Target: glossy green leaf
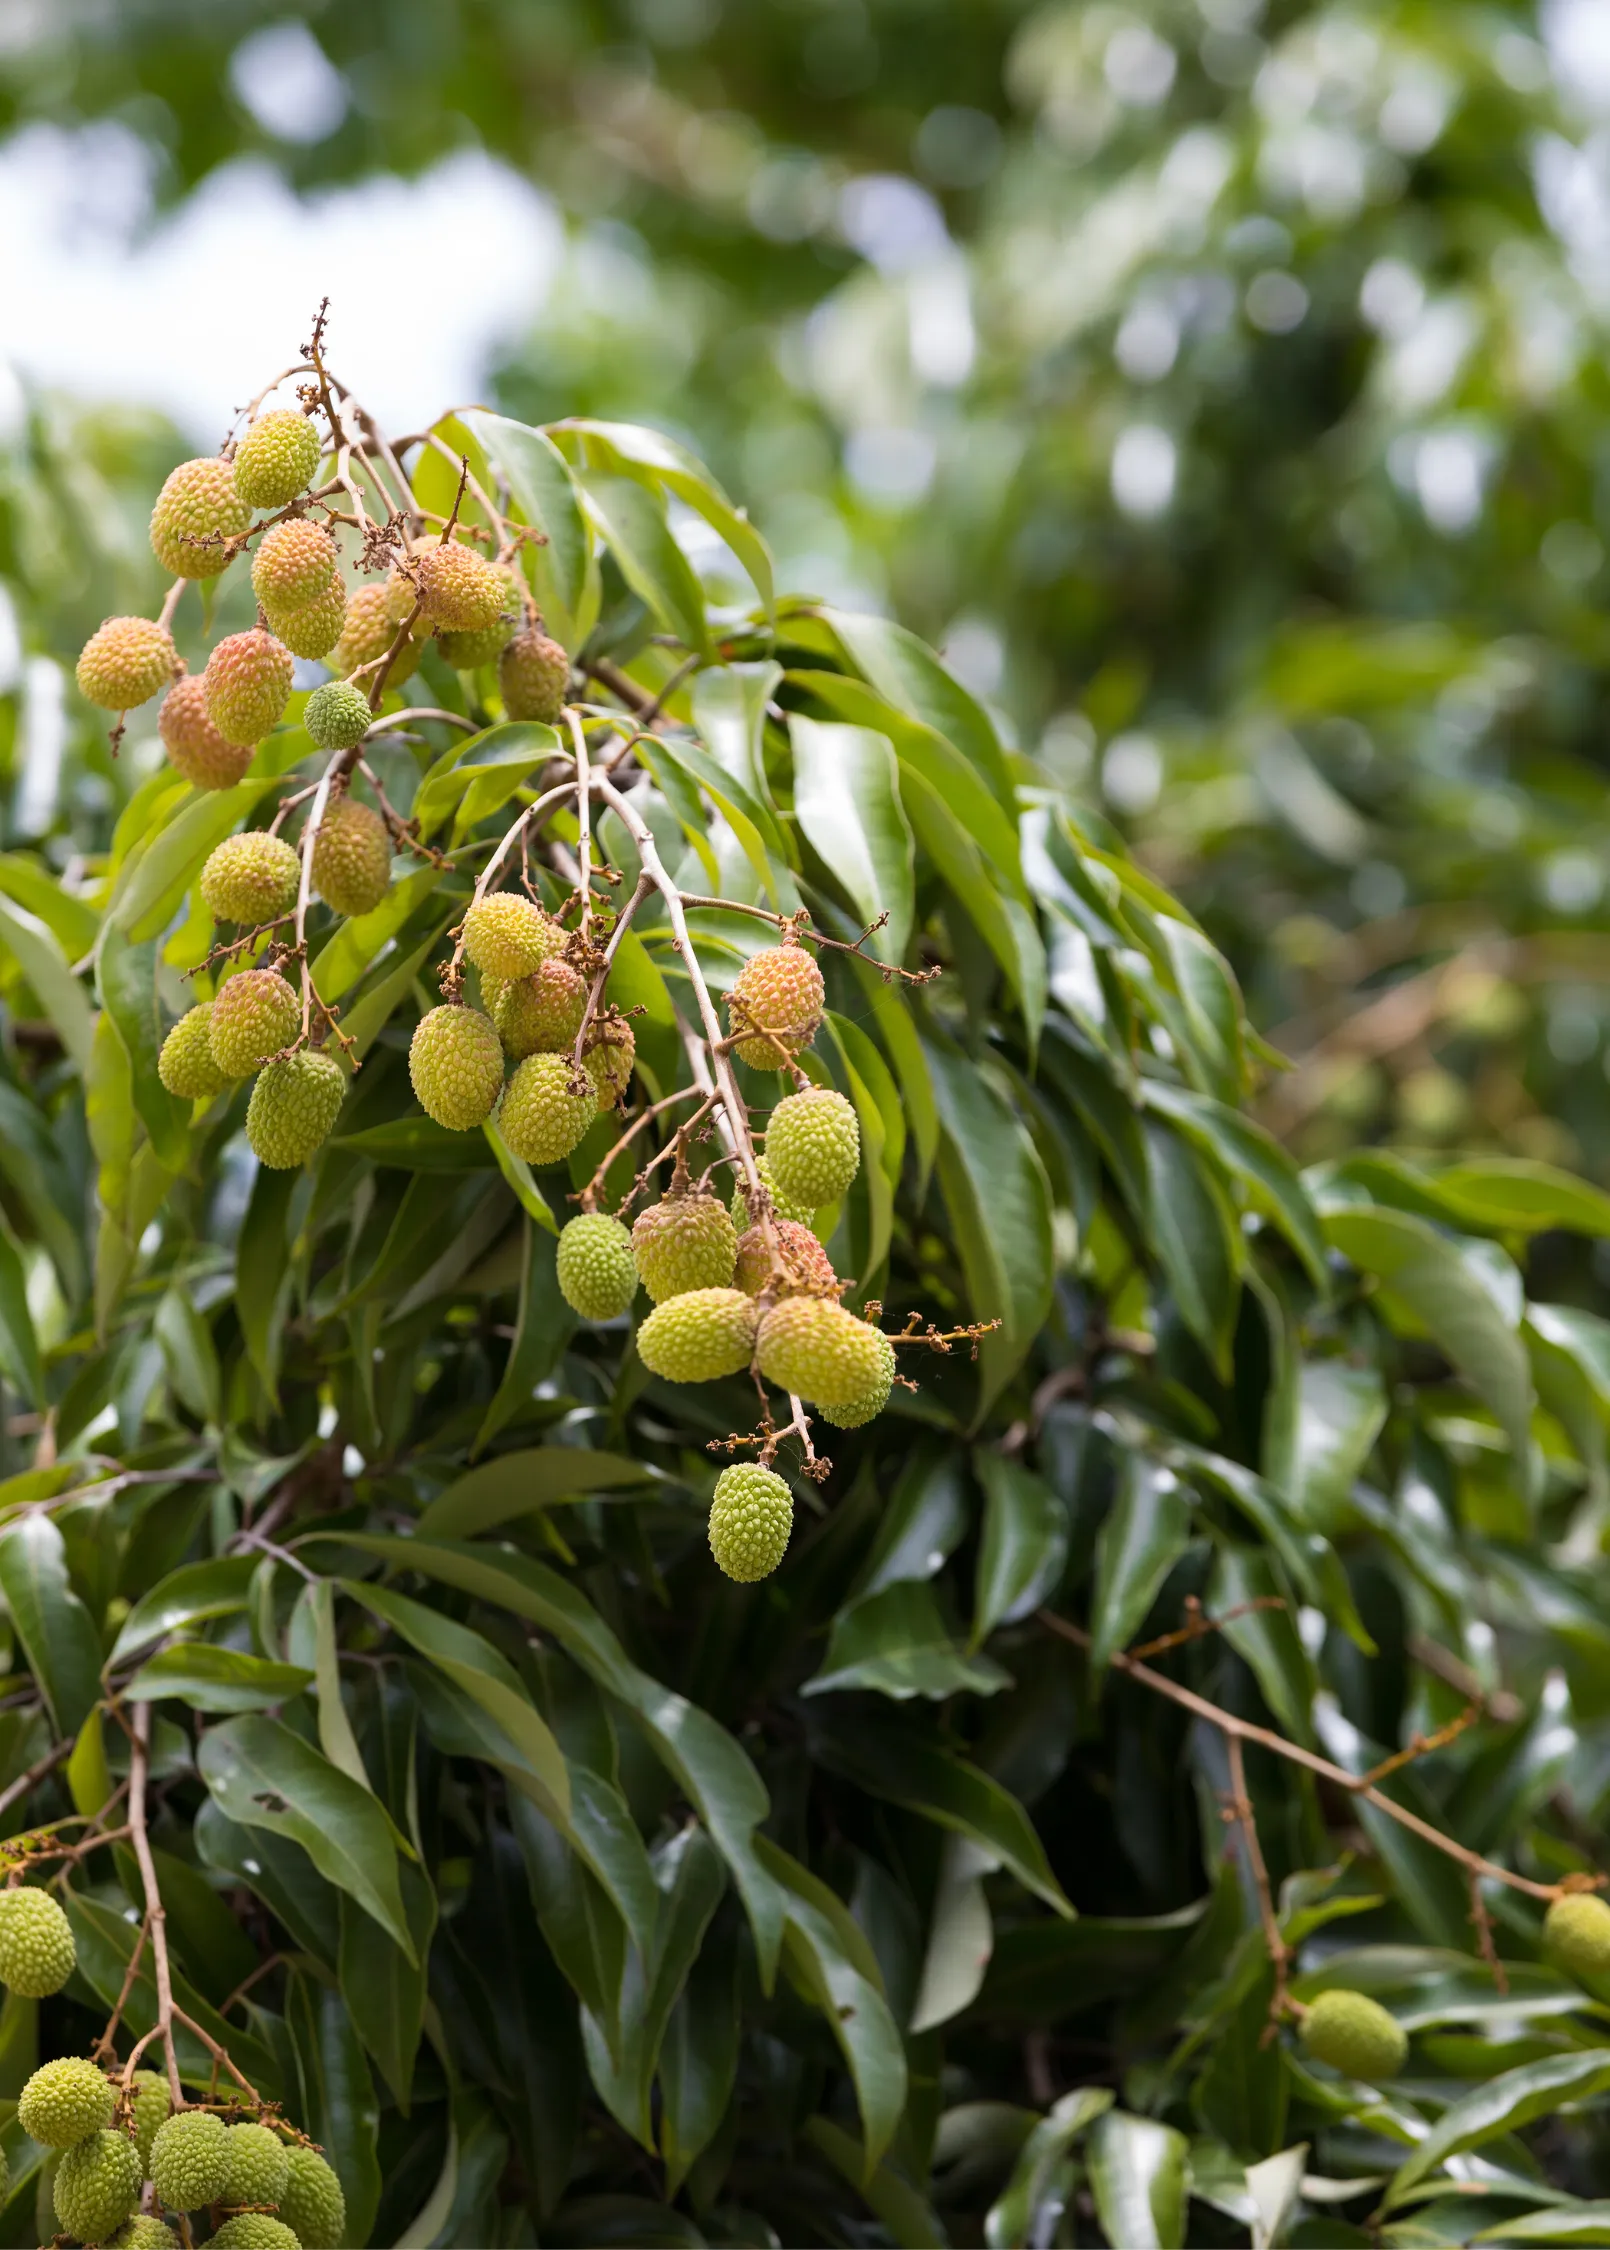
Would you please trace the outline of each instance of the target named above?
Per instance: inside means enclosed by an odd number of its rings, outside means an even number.
[[[58,1735],[75,1737],[100,1695],[100,1646],[90,1615],[69,1582],[63,1534],[47,1514],[25,1515],[0,1530],[0,1586],[14,1627]]]
[[[741,508],[735,508],[702,462],[662,431],[634,425],[575,418],[557,426],[560,436],[577,433],[624,467],[648,476],[706,519],[740,561],[769,611],[774,597],[770,553]]]
[[[1168,1575],[1189,1544],[1192,1526],[1191,1502],[1175,1474],[1131,1453],[1124,1462],[1116,1495],[1097,1539],[1095,1584],[1091,1605],[1091,1668],[1099,1674],[1134,1637]]]
[[[1111,2107],[1115,2097],[1109,2089],[1085,2086],[1059,2098],[1028,2136],[1004,2189],[985,2217],[985,2239],[991,2250],[1013,2250],[1019,2244],[1039,2237],[1056,2216],[1047,2204],[1066,2154]]]
[[[697,578],[671,533],[662,503],[647,487],[629,477],[590,468],[577,473],[585,509],[628,583],[666,628],[694,652],[708,653],[709,645],[703,602]]]
[[[107,1664],[113,1668],[155,1639],[187,1626],[243,1609],[259,1558],[251,1554],[237,1554],[186,1564],[166,1576],[137,1602],[122,1624]]]
[[[1398,2207],[1415,2187],[1449,2158],[1550,2113],[1567,2101],[1586,2101],[1610,2089],[1610,2055],[1600,2048],[1545,2058],[1502,2073],[1451,2104],[1392,2177],[1386,2191],[1385,2208]]]
[[[528,551],[532,580],[548,631],[571,651],[578,648],[590,630],[597,607],[596,571],[592,562],[587,524],[563,457],[544,432],[482,409],[466,408],[461,417],[507,485],[519,517],[544,535],[542,544]]]
[[[896,963],[904,958],[910,933],[914,898],[914,849],[910,826],[900,800],[893,749],[885,736],[861,727],[824,724],[796,715],[790,722],[794,772],[794,810],[802,830],[827,869],[849,897],[864,926],[880,925],[868,941],[873,956]]]
[[[1127,2250],[1180,2250],[1185,2242],[1189,2175],[1186,2137],[1165,2124],[1110,2108],[1093,2124],[1086,2143],[1089,2178],[1098,2216],[1109,2243]]]
[[[993,1694],[1010,1685],[1009,1674],[986,1657],[964,1651],[947,1625],[930,1585],[901,1579],[840,1610],[835,1618],[820,1668],[800,1690],[807,1695],[870,1690],[902,1702],[916,1696],[938,1701],[957,1693]]]
[[[911,632],[881,618],[827,609],[824,614],[859,671],[884,697],[946,738],[977,769],[1003,804],[1011,806],[1011,795],[1004,757],[993,726],[982,706]]]
[[[419,1519],[418,1535],[431,1539],[457,1539],[475,1536],[523,1514],[599,1492],[630,1490],[656,1482],[655,1471],[620,1455],[566,1446],[537,1448],[499,1456],[458,1479],[430,1504]]]
[[[974,1453],[974,1466],[986,1497],[983,1531],[976,1572],[971,1646],[978,1647],[999,1624],[1017,1622],[1054,1595],[1067,1555],[1068,1514],[1055,1493],[1016,1458],[985,1447]]]
[[[154,1701],[172,1697],[203,1713],[225,1713],[267,1710],[292,1700],[312,1683],[313,1674],[297,1666],[264,1659],[239,1650],[199,1641],[176,1642],[145,1661],[123,1690],[130,1701]]]
[[[11,953],[62,1040],[63,1046],[81,1073],[89,1074],[94,1023],[90,1005],[55,932],[29,911],[9,903],[0,903],[0,943]]]

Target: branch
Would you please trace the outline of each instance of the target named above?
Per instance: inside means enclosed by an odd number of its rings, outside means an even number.
[[[147,1792],[152,1705],[143,1701],[136,1706],[130,1734],[131,1752],[129,1811],[132,1843],[141,1876],[153,1959],[157,2006],[157,2032],[164,2043],[170,2091],[175,2110],[184,2104],[173,2030],[175,2011],[163,1905],[147,1831]]]
[[[1225,1817],[1240,1827],[1257,1898],[1264,1939],[1274,1973],[1274,1987],[1264,2039],[1266,2044],[1280,2018],[1286,2014],[1289,2004],[1287,1988],[1290,1956],[1277,1914],[1257,1828],[1254,1808],[1247,1786],[1241,1740],[1231,1732],[1224,1737],[1230,1776],[1230,1794]]]
[[[40,1781],[71,1755],[75,1743],[69,1738],[57,1744],[22,1775],[0,1792],[0,1815],[4,1814],[13,1803],[28,1796]]]

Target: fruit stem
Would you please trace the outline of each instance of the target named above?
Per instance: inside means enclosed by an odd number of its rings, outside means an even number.
[[[152,1952],[157,2004],[157,2031],[164,2043],[171,2099],[175,2110],[184,2107],[173,2028],[175,2011],[163,1905],[148,1834],[147,1821],[147,1792],[152,1705],[142,1701],[136,1706],[130,1730],[130,1769],[129,1820],[131,1839],[142,1882]]]

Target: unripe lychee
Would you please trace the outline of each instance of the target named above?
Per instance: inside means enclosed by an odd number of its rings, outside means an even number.
[[[218,576],[231,560],[227,544],[250,528],[251,512],[236,491],[231,465],[215,457],[200,457],[178,465],[166,479],[152,513],[150,531],[151,546],[164,568],[180,578],[202,580]]]
[[[756,1168],[762,1184],[770,1195],[774,1215],[778,1218],[810,1226],[814,1220],[816,1207],[793,1202],[780,1192],[764,1153],[756,1157]],[[742,1233],[751,1225],[749,1201],[742,1171],[737,1176],[728,1209],[736,1227]]]
[[[499,981],[495,998],[489,1002],[493,1022],[508,1053],[517,1061],[537,1052],[571,1051],[585,1011],[587,985],[581,975],[564,960],[556,957],[540,963],[531,976]]]
[[[793,1502],[786,1481],[769,1469],[751,1463],[728,1466],[716,1480],[707,1533],[712,1554],[720,1570],[733,1581],[751,1583],[769,1576],[782,1560],[792,1528]]]
[[[394,566],[389,572],[383,587],[386,614],[394,628],[408,620],[419,604],[419,595],[413,579],[402,570]],[[417,622],[427,636],[432,629],[429,620],[422,618]]]
[[[766,1158],[779,1190],[793,1202],[810,1205],[814,1211],[837,1200],[853,1181],[859,1166],[860,1136],[855,1109],[844,1096],[827,1088],[813,1087],[780,1101],[770,1116],[766,1133]]]
[[[138,2069],[133,2076],[132,2119],[135,2143],[143,2168],[148,2168],[152,2143],[156,2134],[171,2112],[171,2092],[165,2075],[152,2069]]]
[[[134,2212],[107,2241],[106,2250],[180,2250],[180,2238],[165,2222],[151,2214]]]
[[[295,988],[275,969],[257,969],[238,972],[223,984],[214,1000],[208,1029],[212,1057],[217,1068],[228,1080],[243,1077],[288,1046],[301,1028],[301,1003]]]
[[[1323,1993],[1309,2006],[1301,2024],[1301,2041],[1311,2055],[1346,2076],[1374,2083],[1390,2079],[1400,2071],[1408,2053],[1408,2034],[1382,2005],[1360,1992],[1335,1987]]]
[[[23,1998],[49,1997],[63,1988],[76,1966],[76,1946],[69,1920],[56,1900],[35,1886],[0,1891],[0,1983]]]
[[[268,613],[270,627],[294,656],[313,659],[326,659],[338,642],[345,622],[345,588],[337,582],[309,602],[294,610],[275,610]]]
[[[137,617],[116,617],[106,620],[89,639],[79,657],[75,675],[80,694],[101,708],[120,712],[136,708],[161,690],[176,669],[177,657],[171,634],[155,621]]]
[[[820,1297],[795,1296],[783,1299],[766,1313],[760,1324],[755,1357],[761,1373],[780,1388],[808,1402],[839,1408],[851,1407],[875,1388],[885,1362],[878,1332],[836,1303]]]
[[[468,1131],[483,1124],[492,1112],[503,1085],[504,1055],[491,1018],[467,1006],[444,1004],[431,1009],[417,1024],[410,1044],[409,1067],[413,1089],[424,1110],[436,1123],[455,1131]]]
[[[64,2151],[56,2171],[53,2190],[55,2212],[63,2231],[83,2243],[103,2243],[128,2217],[138,2199],[142,2185],[139,2159],[131,2142],[120,2132],[102,2129]]]
[[[247,2211],[238,2213],[226,2220],[210,2238],[208,2250],[300,2250],[299,2237],[280,2219],[265,2213]]]
[[[756,1318],[753,1302],[740,1291],[729,1288],[707,1288],[670,1298],[647,1317],[637,1332],[637,1349],[645,1368],[671,1382],[710,1381],[734,1374],[748,1365],[754,1349]]]
[[[816,961],[798,944],[786,944],[758,951],[745,965],[732,987],[727,1000],[729,1032],[738,1042],[734,1050],[740,1060],[759,1070],[783,1070],[792,1056],[812,1041],[820,1023],[825,997],[824,981]]]
[[[230,744],[214,725],[208,711],[203,677],[187,674],[173,683],[159,710],[158,729],[173,768],[195,788],[214,790],[233,786],[241,780],[252,763],[253,746]]]
[[[533,1054],[519,1064],[509,1082],[498,1118],[499,1132],[510,1151],[527,1162],[539,1166],[563,1161],[578,1145],[597,1115],[597,1098],[584,1072],[580,1074],[584,1093],[572,1087],[573,1064],[569,1055],[548,1052]]]
[[[227,2132],[220,2118],[211,2112],[191,2109],[172,2115],[157,2131],[151,2148],[150,2173],[159,2200],[171,2209],[184,2212],[195,2211],[222,2199],[228,2175]]]
[[[513,621],[499,620],[489,627],[472,632],[445,631],[437,635],[439,647],[446,662],[457,671],[474,671],[496,660],[513,632]]]
[[[329,801],[312,847],[312,880],[321,898],[336,912],[345,916],[364,915],[376,908],[389,890],[391,871],[391,840],[385,822],[374,809],[344,794]]]
[[[339,751],[354,747],[362,740],[374,718],[365,690],[352,681],[342,679],[326,682],[311,693],[303,712],[303,724],[311,740],[321,749]]]
[[[639,1283],[629,1232],[619,1220],[601,1213],[586,1213],[569,1220],[559,1235],[556,1253],[556,1276],[561,1296],[580,1317],[595,1322],[612,1320],[630,1309]]]
[[[508,719],[520,721],[536,721],[551,725],[557,723],[569,694],[570,661],[563,647],[533,626],[518,633],[503,651],[499,666],[500,689]]]
[[[255,928],[289,912],[296,902],[300,875],[298,855],[284,839],[255,829],[227,837],[208,855],[199,881],[203,903],[216,919]]]
[[[46,2147],[65,2148],[112,2124],[116,2102],[115,2089],[98,2065],[82,2057],[66,2057],[47,2063],[33,2073],[23,2088],[18,2103],[18,2118],[26,2133]]]
[[[657,1303],[697,1290],[724,1289],[732,1284],[738,1239],[729,1216],[715,1196],[703,1189],[685,1193],[672,1193],[639,1214],[632,1231],[632,1246],[638,1272],[650,1296]]]
[[[866,1391],[847,1405],[823,1406],[819,1402],[816,1409],[823,1419],[841,1429],[857,1428],[875,1418],[886,1406],[892,1390],[896,1366],[895,1351],[889,1339],[881,1330],[873,1329],[871,1333],[877,1338],[879,1366],[876,1378]]]
[[[584,1065],[597,1090],[600,1110],[618,1108],[626,1097],[635,1065],[636,1049],[635,1035],[629,1022],[616,1010],[605,1010],[597,1016],[589,1033],[589,1043],[583,1057]]]
[[[322,451],[317,431],[310,417],[292,409],[273,409],[254,420],[238,444],[233,465],[233,482],[238,497],[251,508],[269,510],[286,506],[307,487],[318,467]]]
[[[734,1284],[754,1298],[769,1286],[778,1296],[793,1295],[836,1296],[838,1280],[826,1251],[812,1230],[803,1224],[773,1218],[772,1228],[776,1244],[775,1260],[762,1226],[750,1227],[738,1240],[733,1276]]]
[[[456,631],[480,631],[491,627],[513,598],[506,577],[481,555],[459,542],[429,546],[417,551],[413,559],[413,577],[427,617],[435,628]]]
[[[236,745],[255,745],[281,721],[291,690],[294,670],[291,651],[267,630],[255,628],[225,638],[213,648],[202,676],[208,715],[226,740]]]
[[[339,583],[339,556],[330,532],[305,517],[291,517],[269,528],[263,535],[251,568],[251,584],[258,601],[268,613],[297,610],[327,592],[332,583]]]
[[[339,2250],[346,2233],[345,2201],[339,2178],[325,2159],[314,2149],[298,2146],[289,2150],[289,2180],[279,2202],[281,2221],[292,2229],[303,2250]]]
[[[1562,1896],[1551,1903],[1543,1924],[1543,1948],[1556,1965],[1568,1974],[1579,1977],[1610,1975],[1610,1905],[1601,1897],[1585,1892]]]
[[[466,956],[480,972],[508,980],[531,975],[542,962],[561,953],[565,940],[562,929],[532,901],[511,891],[492,892],[470,906],[463,920],[463,939]]]
[[[210,1042],[210,1025],[214,1004],[207,1002],[192,1007],[168,1032],[158,1056],[158,1076],[165,1089],[178,1099],[191,1101],[208,1099],[225,1089],[229,1077],[217,1064]]]
[[[255,1082],[249,1102],[245,1127],[248,1143],[262,1164],[269,1169],[293,1169],[305,1163],[329,1137],[344,1098],[346,1079],[330,1055],[304,1048],[288,1058],[267,1063]]]
[[[360,586],[348,597],[341,634],[327,660],[335,672],[345,676],[387,654],[396,638],[397,622],[389,616],[387,586],[381,582]],[[417,669],[423,639],[408,638],[387,667],[385,684],[388,689],[400,687]],[[366,692],[375,675],[365,672],[361,685]]]
[[[238,2123],[227,2129],[225,2144],[227,2171],[225,2190],[220,2200],[229,2205],[256,2204],[277,2205],[287,2183],[289,2168],[285,2144],[268,2128],[258,2123]]]

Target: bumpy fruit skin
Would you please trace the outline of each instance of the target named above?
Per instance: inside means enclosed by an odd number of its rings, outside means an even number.
[[[514,631],[512,620],[500,619],[488,627],[475,631],[443,631],[437,637],[443,657],[455,670],[474,671],[497,660]]]
[[[816,1206],[792,1202],[780,1192],[764,1153],[756,1157],[756,1168],[762,1184],[770,1195],[774,1214],[777,1218],[809,1226],[813,1223]],[[746,1231],[751,1223],[747,1192],[740,1172],[729,1203],[729,1212],[739,1233]]]
[[[479,971],[506,980],[531,975],[543,962],[561,952],[565,936],[557,923],[530,900],[513,892],[503,891],[488,894],[468,909],[463,924],[465,954]]]
[[[580,974],[561,958],[544,960],[530,976],[499,982],[496,998],[490,1002],[492,1017],[507,1052],[518,1061],[536,1052],[569,1052],[580,1029],[585,1007],[587,986]]]
[[[735,1285],[753,1298],[770,1284],[778,1296],[795,1295],[835,1296],[839,1282],[824,1248],[810,1228],[799,1223],[773,1219],[776,1242],[775,1273],[773,1256],[763,1227],[749,1228],[738,1240],[733,1278]]]
[[[1400,2024],[1376,2001],[1355,1991],[1338,1988],[1323,1992],[1309,2008],[1301,2027],[1301,2039],[1310,2054],[1344,2075],[1376,2084],[1399,2073],[1408,2053],[1408,2036]]]
[[[218,1065],[210,1044],[210,1026],[214,1005],[208,1001],[191,1008],[168,1032],[158,1056],[158,1076],[164,1088],[178,1100],[207,1100],[223,1090],[229,1077]]]
[[[293,675],[292,651],[271,633],[256,627],[220,641],[211,653],[202,676],[208,714],[225,740],[239,746],[255,745],[281,721],[291,690]]]
[[[598,1212],[572,1217],[559,1234],[556,1255],[556,1276],[561,1295],[580,1318],[596,1322],[610,1321],[629,1310],[639,1286],[630,1233],[619,1220]]]
[[[307,1161],[328,1138],[344,1099],[346,1080],[339,1066],[327,1054],[305,1049],[288,1058],[268,1063],[256,1079],[248,1107],[245,1130],[248,1142],[261,1163],[269,1169],[294,1169]]]
[[[384,821],[374,809],[343,794],[328,804],[312,849],[312,879],[321,898],[338,914],[352,916],[367,914],[380,904],[390,887],[392,843]]]
[[[157,726],[173,768],[195,788],[213,790],[234,786],[244,775],[252,762],[253,748],[229,743],[214,725],[208,713],[204,683],[200,675],[186,675],[175,682],[162,702]]]
[[[564,648],[534,627],[519,632],[503,651],[499,667],[500,689],[509,720],[535,721],[551,725],[558,721],[569,693],[570,662]]]
[[[520,1062],[509,1082],[498,1119],[501,1136],[512,1153],[529,1163],[540,1166],[560,1162],[580,1143],[597,1113],[597,1097],[589,1082],[584,1093],[572,1090],[572,1058],[560,1053],[537,1053]]]
[[[203,902],[215,919],[251,927],[270,922],[295,906],[301,869],[296,851],[282,838],[260,831],[247,831],[224,839],[210,854],[202,869],[200,886]]]
[[[414,1092],[427,1114],[437,1123],[453,1131],[469,1131],[482,1124],[491,1114],[503,1085],[504,1054],[491,1018],[465,1006],[444,1004],[431,1009],[417,1024],[410,1046],[409,1067]]]
[[[632,1233],[633,1252],[642,1283],[657,1304],[694,1290],[726,1289],[732,1284],[738,1239],[729,1216],[715,1197],[704,1191],[669,1195],[637,1216]]]
[[[66,2057],[47,2063],[33,2073],[22,2090],[18,2105],[18,2118],[27,2134],[46,2147],[66,2148],[111,2125],[115,2111],[115,2089],[98,2066],[84,2057]]]
[[[162,689],[177,667],[177,654],[170,633],[155,621],[134,617],[116,617],[105,620],[85,645],[75,669],[79,691],[89,702],[106,709],[121,712],[138,707]]]
[[[339,576],[339,557],[333,538],[323,527],[304,517],[291,517],[271,527],[263,534],[251,570],[251,583],[257,599],[267,611],[296,610],[319,597]]]
[[[132,2106],[135,2143],[143,2169],[149,2167],[151,2147],[156,2133],[171,2113],[171,2094],[165,2075],[154,2070],[140,2069],[134,2073]]]
[[[341,633],[328,658],[334,672],[347,675],[385,655],[395,639],[398,622],[389,615],[387,586],[380,582],[359,586],[348,599]],[[417,670],[422,642],[410,637],[393,658],[386,675],[386,688],[397,688]],[[374,676],[366,673],[362,684],[366,690]]]
[[[226,2221],[210,2239],[209,2250],[214,2246],[219,2250],[300,2250],[299,2239],[293,2230],[280,2219],[264,2213],[242,2211]]]
[[[292,2229],[303,2250],[340,2250],[346,2231],[345,2197],[337,2175],[325,2159],[312,2149],[296,2147],[289,2151],[289,2181],[279,2201],[281,2221]]]
[[[151,547],[166,570],[181,578],[200,580],[216,577],[226,568],[229,557],[223,542],[240,536],[250,526],[251,512],[236,492],[231,464],[214,457],[200,457],[181,464],[170,473],[161,490],[150,521]]]
[[[290,2172],[285,2146],[269,2128],[257,2123],[240,2123],[227,2129],[225,2142],[227,2177],[222,2201],[229,2204],[278,2204]]]
[[[740,1060],[759,1070],[781,1070],[798,1050],[810,1044],[820,1024],[825,998],[824,982],[816,961],[797,944],[766,948],[751,958],[735,981],[727,998],[729,1031],[738,1041],[734,1050]],[[772,1035],[746,1038],[739,1036],[747,1031]]]
[[[372,721],[373,716],[364,689],[345,679],[329,681],[313,691],[303,711],[303,724],[311,740],[320,748],[331,751],[352,748],[362,740]]]
[[[595,1018],[583,1064],[597,1089],[600,1110],[620,1108],[628,1090],[635,1065],[636,1046],[635,1035],[629,1022],[616,1011],[608,1011]]]
[[[135,2212],[107,2241],[106,2250],[180,2250],[180,2238],[166,2223],[152,2215]]]
[[[414,578],[425,614],[436,629],[461,632],[482,631],[491,627],[512,599],[506,577],[481,555],[457,542],[426,547],[414,557]]]
[[[646,1318],[637,1332],[638,1354],[650,1372],[673,1382],[707,1381],[734,1374],[748,1364],[754,1349],[756,1317],[752,1301],[734,1288],[706,1288],[668,1299]]]
[[[295,657],[325,659],[337,644],[344,625],[346,601],[344,587],[337,582],[312,601],[295,610],[278,610],[268,613],[271,628]]]
[[[1543,1940],[1545,1951],[1558,1967],[1574,1977],[1610,1975],[1610,1904],[1596,1895],[1584,1894],[1567,1895],[1552,1902],[1544,1919]]]
[[[132,2144],[121,2132],[101,2130],[64,2151],[54,2181],[54,2207],[63,2231],[84,2243],[102,2243],[130,2214],[141,2192],[140,2162]]]
[[[214,1064],[227,1080],[242,1077],[289,1045],[300,1029],[301,1007],[296,990],[277,970],[245,970],[229,978],[214,1001],[209,1026],[209,1040]]]
[[[63,1989],[76,1965],[76,1947],[70,1923],[56,1900],[38,1888],[25,1887],[0,1893],[0,1983],[22,1997],[45,1998]]]
[[[826,1407],[849,1408],[874,1389],[884,1363],[877,1332],[836,1303],[817,1297],[796,1296],[779,1301],[760,1322],[755,1358],[761,1372],[769,1381],[804,1400]]]
[[[731,1580],[750,1584],[769,1576],[779,1566],[787,1547],[793,1520],[792,1496],[785,1481],[772,1471],[754,1464],[735,1464],[722,1471],[715,1486],[708,1526],[710,1549],[719,1569]]]
[[[307,487],[317,469],[321,455],[320,439],[310,418],[293,409],[274,409],[256,418],[238,444],[233,465],[234,488],[239,499],[250,508],[268,510],[286,506]]]
[[[894,1348],[885,1334],[873,1329],[878,1344],[879,1370],[874,1382],[851,1403],[840,1406],[817,1406],[820,1416],[834,1426],[843,1429],[857,1428],[874,1419],[886,1406],[892,1390],[896,1364]]]
[[[766,1158],[779,1190],[792,1201],[818,1209],[837,1200],[851,1184],[859,1167],[860,1147],[859,1127],[854,1108],[845,1097],[832,1090],[814,1087],[779,1101],[771,1116],[766,1133]]]
[[[208,2111],[184,2110],[170,2117],[157,2131],[151,2149],[150,2174],[160,2201],[171,2209],[188,2213],[222,2199],[228,2176],[226,2129],[219,2117]]]

